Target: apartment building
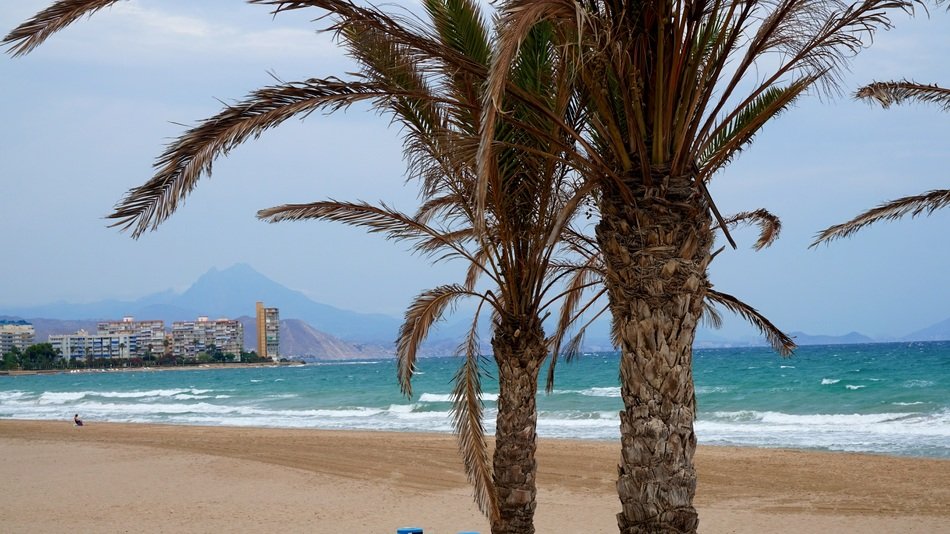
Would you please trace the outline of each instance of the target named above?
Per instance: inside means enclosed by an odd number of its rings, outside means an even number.
[[[127,316],[118,321],[105,321],[97,323],[97,334],[101,336],[113,336],[128,335],[127,345],[129,354],[133,357],[144,357],[148,355],[161,356],[164,352],[165,329],[163,320],[135,321],[133,317]]]
[[[264,306],[263,302],[257,301],[256,306],[257,338],[257,353],[259,357],[266,358],[270,358],[276,361],[279,357],[279,312],[278,308],[269,308]]]
[[[48,341],[60,354],[66,360],[76,359],[80,360],[93,359],[130,358],[136,356],[141,357],[145,355],[133,354],[131,350],[133,335],[127,332],[120,332],[109,334],[96,333],[92,334],[82,329],[72,334],[53,334],[49,335]],[[156,356],[162,354],[158,352]]]
[[[98,323],[96,333],[90,333],[84,330],[80,330],[72,334],[51,334],[48,340],[60,353],[65,359],[132,358],[160,357],[164,352],[164,322],[160,320],[135,321],[134,317],[128,316],[119,321],[103,321]]]
[[[193,321],[184,321],[174,322],[172,326],[172,351],[174,356],[192,358],[203,352],[207,353],[212,350],[212,346],[223,353],[238,355],[243,351],[244,326],[237,320],[223,319],[211,320],[207,317],[202,316]]]
[[[16,347],[20,352],[35,343],[35,331],[33,325],[25,321],[20,320],[16,321],[0,320],[0,356]]]

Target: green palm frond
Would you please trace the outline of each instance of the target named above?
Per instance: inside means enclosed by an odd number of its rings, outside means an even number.
[[[809,78],[784,87],[770,87],[737,112],[730,121],[724,123],[714,130],[710,139],[703,145],[699,163],[703,175],[708,177],[727,164],[752,141],[755,135],[767,122],[782,113],[812,82]]]
[[[915,217],[922,214],[930,215],[936,210],[950,206],[950,190],[933,190],[923,194],[903,197],[886,203],[860,214],[848,222],[832,226],[820,232],[815,240],[809,247],[813,248],[822,243],[826,243],[836,239],[848,237],[866,226],[881,221],[898,219],[908,215]]]
[[[490,62],[491,48],[488,35],[488,30],[482,18],[479,8],[472,2],[468,0],[424,0],[424,7],[429,14],[441,42],[456,50],[462,56],[475,63],[487,68]]]
[[[15,57],[27,54],[41,44],[53,34],[61,30],[85,16],[91,16],[96,12],[117,3],[122,0],[59,0],[16,28],[6,35],[0,45],[9,47],[7,51]]]
[[[908,101],[937,104],[945,111],[950,111],[950,89],[933,84],[928,85],[906,80],[901,81],[875,82],[861,88],[855,93],[855,98],[867,101],[875,101],[885,108]]]

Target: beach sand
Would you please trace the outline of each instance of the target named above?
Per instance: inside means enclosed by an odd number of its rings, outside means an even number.
[[[399,526],[422,526],[427,534],[453,534],[465,530],[489,533],[487,522],[474,506],[451,435],[96,423],[74,428],[70,422],[0,421],[0,530],[7,533],[82,532],[241,532],[394,533]],[[950,532],[950,461],[836,453],[700,446],[696,456],[699,484],[696,500],[703,533],[827,533]],[[617,443],[544,439],[539,441],[538,507],[535,521],[539,533],[617,533],[614,516],[619,508],[614,486],[619,449]]]

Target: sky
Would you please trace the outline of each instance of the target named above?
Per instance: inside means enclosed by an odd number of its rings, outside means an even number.
[[[175,216],[138,240],[107,226],[106,216],[127,191],[151,177],[151,163],[168,142],[190,125],[277,78],[288,81],[343,74],[354,68],[320,27],[317,11],[270,15],[267,8],[232,1],[130,0],[74,24],[25,57],[0,56],[0,308],[64,301],[79,303],[111,298],[133,299],[167,289],[184,290],[207,270],[245,262],[266,276],[317,301],[353,311],[400,315],[411,299],[423,289],[459,280],[461,264],[432,265],[380,236],[330,223],[305,222],[269,224],[256,220],[256,210],[281,204],[327,199],[381,201],[410,212],[418,204],[414,185],[406,182],[398,130],[387,118],[360,108],[288,122],[216,161],[212,178],[204,178]],[[950,317],[950,209],[920,218],[872,226],[851,238],[809,250],[815,233],[884,201],[950,185],[950,115],[933,106],[905,106],[884,110],[849,98],[854,89],[873,80],[907,79],[950,86],[950,55],[946,54],[949,14],[940,7],[915,18],[894,14],[895,29],[878,34],[873,45],[855,58],[843,79],[844,96],[810,95],[764,128],[750,147],[712,180],[711,191],[723,214],[765,207],[783,220],[779,242],[764,251],[751,251],[755,230],[737,231],[738,250],[724,250],[711,266],[711,280],[717,289],[741,297],[785,330],[838,336],[855,330],[876,338],[901,336]],[[0,29],[4,34],[43,8],[49,0],[20,0],[0,3]],[[723,337],[750,333],[738,320],[727,320]]]

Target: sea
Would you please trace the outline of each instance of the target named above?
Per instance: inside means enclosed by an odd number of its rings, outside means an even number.
[[[766,347],[695,350],[693,363],[699,413],[694,427],[700,444],[845,451],[950,459],[950,342],[802,346],[791,358],[782,358]],[[58,420],[68,424],[76,412],[91,426],[100,421],[192,425],[373,430],[451,433],[451,381],[461,361],[457,357],[420,358],[411,399],[401,395],[396,379],[396,365],[393,359],[310,363],[305,365],[253,368],[218,368],[172,371],[87,372],[0,377],[0,419]],[[553,392],[538,394],[538,433],[543,437],[591,440],[618,440],[620,399],[617,353],[589,353],[569,363],[559,362]],[[498,382],[489,376],[483,382],[486,432],[494,434]]]

